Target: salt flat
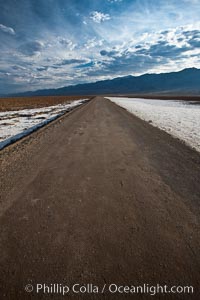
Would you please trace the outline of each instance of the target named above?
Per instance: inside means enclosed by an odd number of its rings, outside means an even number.
[[[138,98],[127,98],[111,97],[107,97],[107,98],[144,120],[176,137],[183,141],[190,146],[194,148],[198,151],[200,151],[200,105],[195,103],[191,104],[190,102],[173,100],[142,99]]]
[[[27,135],[41,127],[47,124],[71,109],[78,106],[88,100],[86,99],[81,99],[74,101],[57,105],[46,107],[30,109],[25,109],[14,111],[10,111],[0,112],[0,150],[6,146],[22,137]]]

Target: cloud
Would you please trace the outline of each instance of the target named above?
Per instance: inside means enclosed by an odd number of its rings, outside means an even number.
[[[136,54],[144,55],[148,55],[152,57],[158,57],[171,58],[175,59],[175,57],[179,57],[183,52],[189,50],[190,48],[190,46],[180,47],[175,46],[177,45],[170,45],[168,42],[164,41],[158,41],[156,44],[152,45],[148,48],[141,48],[141,49],[136,51]]]
[[[157,58],[153,58],[147,55],[144,55],[132,53],[128,55],[124,52],[121,56],[115,57],[114,56],[112,60],[104,61],[102,64],[102,69],[98,71],[99,73],[109,75],[113,74],[116,78],[116,75],[124,75],[136,73],[140,73],[144,71],[147,71],[158,64],[159,61],[159,63],[161,62]],[[92,75],[92,71],[91,74],[89,75]]]
[[[15,65],[11,67],[13,68],[11,69],[18,71],[20,71],[23,70],[21,71],[26,70],[26,68],[22,66],[17,65]]]
[[[124,0],[106,0],[111,3],[122,2]]]
[[[105,56],[112,57],[118,54],[118,51],[114,50],[108,51],[105,50],[101,50],[100,52],[101,56]]]
[[[61,37],[58,37],[58,41],[61,45],[66,47],[70,49],[70,50],[74,50],[77,45],[77,44],[74,43],[69,39]]]
[[[96,47],[102,46],[104,42],[104,39],[101,39],[99,40],[95,37],[91,39],[88,39],[86,43],[85,42],[84,46],[86,49],[90,49]]]
[[[97,23],[101,23],[105,21],[110,20],[111,18],[109,14],[105,14],[101,12],[95,11],[93,11],[90,15],[90,17],[93,21]]]
[[[85,63],[88,61],[84,59],[64,59],[64,60],[57,64],[57,66],[69,65],[74,64],[80,64]]]
[[[92,61],[90,62],[88,62],[84,64],[79,65],[74,68],[78,68],[76,69],[80,68],[89,68],[94,66],[96,64]]]
[[[36,70],[40,72],[46,71],[50,68],[47,66],[40,66],[42,67],[37,67]]]
[[[6,25],[0,24],[0,31],[1,31],[5,33],[12,34],[10,35],[15,35],[15,30],[13,28],[5,26]]]
[[[123,45],[113,48],[101,49],[100,54],[102,57],[102,68],[97,70],[90,70],[88,76],[97,76],[101,74],[105,75],[112,74],[120,75],[131,74],[140,74],[148,71],[153,72],[158,72],[162,67],[162,70],[167,70],[173,67],[173,70],[190,66],[190,64],[194,64],[195,58],[199,63],[200,51],[200,30],[185,30],[185,27],[177,27],[179,28],[153,33],[155,34],[146,34],[142,42],[143,36],[138,44],[133,40],[123,44]]]
[[[40,53],[40,52],[44,47],[44,43],[40,41],[31,41],[23,44],[18,48],[20,52],[27,56],[32,56],[36,54]]]

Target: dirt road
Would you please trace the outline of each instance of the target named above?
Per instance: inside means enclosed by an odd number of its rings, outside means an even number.
[[[96,97],[90,102],[21,141],[9,147],[1,152],[1,193],[2,197],[0,205],[0,299],[12,300],[35,299],[181,299],[199,299],[200,265],[200,233],[199,229],[200,215],[200,155],[165,133],[137,118],[104,98]],[[111,283],[119,286],[148,284],[194,286],[194,294],[169,294],[164,297],[160,293],[153,297],[148,294],[109,293],[108,288]],[[36,293],[36,284],[46,284],[57,283],[72,286],[76,284],[94,284],[101,290],[106,283],[104,294],[89,293],[81,294],[70,292],[63,297],[59,294]],[[32,284],[35,290],[29,293],[24,290],[26,284]]]

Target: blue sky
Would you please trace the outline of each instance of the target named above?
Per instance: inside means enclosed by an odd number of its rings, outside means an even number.
[[[81,83],[114,78],[120,76],[177,71],[189,67],[200,67],[200,0],[108,0],[0,0],[0,94],[48,88],[54,88]]]

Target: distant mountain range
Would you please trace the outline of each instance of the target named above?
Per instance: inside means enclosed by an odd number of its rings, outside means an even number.
[[[180,94],[191,94],[196,95],[200,93],[200,69],[193,68],[189,68],[178,72],[165,73],[159,74],[146,74],[139,76],[131,76],[120,77],[110,80],[99,81],[94,83],[81,84],[54,89],[39,90],[32,92],[27,92],[14,95],[16,96],[35,96],[58,95],[82,95],[115,94],[129,94],[156,93],[169,94],[173,93]]]

